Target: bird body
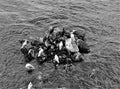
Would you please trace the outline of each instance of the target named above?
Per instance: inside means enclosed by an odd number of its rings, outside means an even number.
[[[25,39],[21,47],[22,48],[23,48],[28,44],[28,40]]]
[[[29,63],[28,62],[25,66],[25,68],[27,68],[29,70],[34,70],[36,68],[34,66]]]
[[[61,41],[59,44],[59,50],[61,50],[63,46],[63,42]]]
[[[58,63],[61,63],[59,61],[59,57],[56,55],[55,55],[53,60]]]
[[[30,82],[28,85],[28,89],[33,89],[33,84]]]
[[[40,57],[44,50],[41,48],[39,48],[38,57]]]

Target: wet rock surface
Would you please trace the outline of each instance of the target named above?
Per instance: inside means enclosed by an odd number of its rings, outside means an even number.
[[[54,88],[58,88],[65,87],[68,89],[120,89],[120,67],[119,63],[120,55],[120,19],[119,21],[120,13],[120,0],[1,0],[0,3],[0,89],[27,89],[29,83],[32,82],[35,89]],[[18,39],[28,39],[32,36],[33,37],[42,37],[45,33],[49,26],[65,27],[65,31],[66,30],[70,31],[74,29],[82,29],[86,31],[86,36],[87,40],[86,42],[90,45],[91,53],[85,56],[85,62],[73,64],[72,70],[64,71],[63,65],[59,66],[59,70],[55,71],[51,63],[45,63],[42,67],[38,67],[34,60],[31,64],[35,66],[35,71],[30,75],[26,73],[25,65],[23,61],[24,59],[23,55],[20,51],[20,46]],[[42,72],[42,83],[38,78],[39,72]]]

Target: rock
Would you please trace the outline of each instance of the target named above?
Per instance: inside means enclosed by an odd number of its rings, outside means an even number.
[[[74,34],[76,38],[77,36],[77,38],[82,40],[85,41],[85,35],[86,35],[85,31],[81,30],[73,30],[73,34]]]
[[[65,45],[67,49],[68,50],[72,52],[78,52],[79,50],[74,40],[70,38],[65,41]]]
[[[80,53],[87,53],[85,54],[90,53],[90,49],[87,43],[84,41],[80,39],[79,40],[78,38],[77,43],[79,50]]]

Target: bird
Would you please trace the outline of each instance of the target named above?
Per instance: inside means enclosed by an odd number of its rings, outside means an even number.
[[[21,41],[22,45],[21,48],[23,48],[30,42],[26,39],[22,40]]]
[[[39,57],[40,57],[44,50],[40,47],[39,49],[38,56]]]
[[[34,85],[30,82],[28,85],[28,89],[34,89],[33,86]]]
[[[32,64],[28,63],[25,65],[26,70],[27,68],[28,73],[31,73],[34,69],[35,71],[35,68]]]
[[[59,50],[61,50],[63,46],[63,42],[62,41],[57,45],[59,46]]]
[[[59,57],[56,55],[55,55],[53,60],[58,63],[61,63],[59,61]]]

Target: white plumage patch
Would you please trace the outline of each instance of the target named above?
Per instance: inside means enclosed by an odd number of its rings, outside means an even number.
[[[25,48],[23,47],[26,46],[28,44],[28,40],[25,40],[23,43],[21,48]]]
[[[61,41],[59,44],[59,50],[61,50],[63,46],[63,42]]]
[[[41,48],[39,48],[38,57],[40,57],[44,50]]]
[[[55,54],[54,61],[56,61],[57,63],[61,63],[59,61],[59,57],[56,55]]]
[[[25,67],[26,68],[29,70],[31,69],[34,70],[36,68],[34,66],[29,63],[27,63]]]
[[[28,85],[28,89],[33,89],[33,84],[30,82]]]

